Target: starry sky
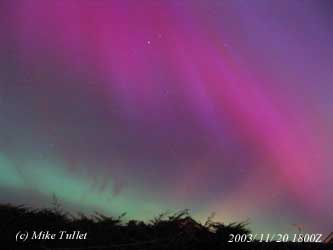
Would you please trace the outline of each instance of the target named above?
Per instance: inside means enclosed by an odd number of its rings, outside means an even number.
[[[249,220],[251,229],[257,232],[298,232],[293,224],[301,224],[306,232],[326,233],[333,230],[333,144],[333,34],[332,1],[246,0],[160,0],[125,1],[3,0],[0,4],[0,201],[35,206],[48,206],[54,193],[70,211],[100,211],[110,215],[127,212],[127,218],[150,219],[162,212],[189,208],[196,219],[203,221],[214,211],[216,220],[223,222]]]

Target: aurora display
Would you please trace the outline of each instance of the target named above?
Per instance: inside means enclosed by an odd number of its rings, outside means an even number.
[[[35,206],[47,206],[54,193],[66,207],[74,211],[99,211],[109,214],[127,213],[127,217],[147,220],[166,210],[191,209],[193,215],[202,221],[214,211],[216,219],[225,222],[248,220],[254,232],[296,232],[295,224],[301,224],[305,232],[326,233],[333,230],[333,132],[333,60],[332,1],[293,1],[289,0],[259,1],[232,0],[204,1],[99,1],[3,0],[0,6],[0,201]]]

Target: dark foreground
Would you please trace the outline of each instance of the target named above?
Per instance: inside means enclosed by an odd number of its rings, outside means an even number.
[[[229,243],[230,234],[247,234],[251,232],[245,223],[235,223],[227,225],[208,219],[205,224],[201,224],[192,219],[186,210],[175,214],[159,216],[148,223],[137,221],[122,222],[122,216],[117,218],[109,217],[97,213],[89,217],[82,215],[74,216],[64,212],[58,207],[51,209],[33,210],[22,206],[0,205],[0,229],[1,249],[68,249],[107,249],[130,250],[180,249],[196,250],[213,249],[267,250],[300,249],[316,250],[323,249],[333,249],[333,245],[317,243],[278,243],[274,242],[266,243],[257,242],[245,243]]]

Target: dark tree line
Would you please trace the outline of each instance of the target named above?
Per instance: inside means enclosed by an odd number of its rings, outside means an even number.
[[[146,250],[153,249],[189,249],[193,250],[200,249],[254,249],[258,250],[263,249],[329,249],[329,247],[322,244],[304,244],[258,243],[260,242],[238,244],[234,243],[228,243],[230,234],[246,234],[250,233],[246,223],[239,223],[225,224],[213,221],[209,218],[203,225],[192,218],[187,210],[182,211],[172,214],[163,214],[148,222],[132,220],[124,222],[124,215],[117,217],[111,217],[98,213],[89,216],[82,214],[75,215],[64,212],[56,201],[52,208],[42,209],[33,209],[23,206],[15,206],[8,204],[0,205],[0,237],[2,244],[0,249],[114,249],[121,249],[125,250],[130,249]],[[34,240],[30,239],[34,231],[38,233],[42,231],[57,234],[58,237],[60,231],[65,231],[69,232],[78,231],[82,233],[87,233],[86,239],[82,240],[50,240],[44,239]],[[25,242],[15,243],[15,238],[18,231],[30,233],[28,238]]]

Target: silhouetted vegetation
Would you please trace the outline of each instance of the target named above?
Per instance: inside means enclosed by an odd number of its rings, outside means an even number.
[[[211,217],[203,225],[192,218],[187,210],[182,211],[172,214],[163,214],[147,222],[132,220],[125,222],[124,215],[115,218],[96,213],[90,216],[82,214],[75,215],[64,212],[55,198],[52,209],[32,209],[24,206],[0,205],[0,236],[2,240],[6,242],[1,245],[1,249],[125,249],[123,250],[132,249],[189,249],[193,250],[198,249],[253,249],[257,250],[264,249],[329,249],[329,246],[321,244],[269,243],[228,243],[230,234],[248,234],[250,231],[246,223],[234,223],[226,225],[222,223],[214,222]],[[70,232],[79,231],[83,234],[87,233],[86,239],[58,240],[60,230]],[[57,234],[57,240],[43,239],[31,239],[34,230],[37,234],[40,232],[48,232],[49,234]],[[19,243],[15,242],[16,234],[19,232],[29,232],[29,238],[24,242]]]

